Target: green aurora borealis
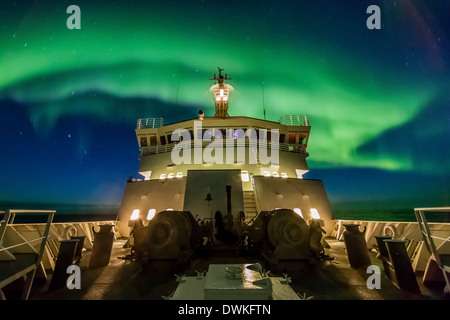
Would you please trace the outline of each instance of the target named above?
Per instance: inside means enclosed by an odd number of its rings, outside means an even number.
[[[82,116],[104,123],[128,125],[132,134],[136,119],[163,116],[168,123],[194,117],[199,109],[204,109],[207,115],[212,115],[213,105],[208,89],[210,85],[208,78],[220,67],[232,76],[235,90],[230,103],[229,114],[263,118],[263,90],[267,120],[277,121],[284,114],[305,114],[309,116],[312,128],[308,149],[310,170],[353,168],[438,176],[441,204],[448,203],[448,184],[439,180],[450,172],[448,127],[450,123],[448,109],[433,106],[449,105],[449,19],[443,14],[450,6],[444,2],[402,1],[377,2],[382,12],[382,30],[369,30],[365,27],[367,2],[321,1],[317,3],[284,1],[280,3],[265,1],[257,3],[232,1],[225,3],[209,1],[130,2],[124,1],[24,1],[0,5],[0,101],[11,101],[23,107],[36,134],[43,141],[55,134],[63,119]],[[81,30],[69,30],[66,26],[66,7],[75,3],[81,7]],[[417,148],[436,138],[441,145],[434,146],[429,158],[417,158]],[[444,112],[430,126],[422,127],[419,120],[429,109]],[[76,147],[80,154],[88,142],[92,137],[85,135]],[[386,141],[380,138],[391,132],[394,140]],[[395,137],[407,137],[408,141],[395,141]],[[399,128],[412,131],[395,134]],[[442,151],[434,156],[435,147]],[[174,106],[174,113],[166,106]]]

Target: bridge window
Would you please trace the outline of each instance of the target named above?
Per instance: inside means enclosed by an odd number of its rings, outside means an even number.
[[[240,139],[244,138],[244,140],[247,136],[246,131],[243,129],[235,129],[233,133],[234,139]]]
[[[288,143],[291,144],[295,144],[296,140],[296,134],[294,133],[289,133],[289,138]]]
[[[160,143],[161,145],[165,145],[166,143],[166,137],[164,136],[160,136]]]
[[[156,146],[157,144],[157,137],[155,135],[151,135],[153,136],[150,136],[150,145],[152,146]]]
[[[140,139],[140,143],[141,147],[146,147],[148,146],[148,142],[147,137],[141,137]]]
[[[219,129],[220,133],[221,131],[222,139],[226,139],[226,129]]]

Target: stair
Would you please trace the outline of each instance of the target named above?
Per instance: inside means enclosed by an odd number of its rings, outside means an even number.
[[[257,215],[257,210],[255,198],[254,193],[253,191],[243,191],[244,210],[246,218],[246,220],[252,218]]]

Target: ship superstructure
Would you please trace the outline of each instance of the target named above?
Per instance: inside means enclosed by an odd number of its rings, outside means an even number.
[[[305,179],[303,175],[309,171],[306,159],[309,155],[307,149],[311,127],[307,115],[285,115],[277,122],[242,116],[230,117],[227,112],[232,86],[226,83],[231,78],[222,75],[223,69],[219,69],[219,75],[211,79],[218,82],[211,87],[215,106],[215,115],[207,118],[201,109],[196,118],[165,125],[162,118],[139,119],[135,130],[140,152],[140,173],[143,178],[128,181],[119,213],[119,224],[121,235],[130,231],[128,221],[139,219],[149,222],[156,213],[163,211],[189,211],[197,219],[212,219],[218,210],[223,214],[231,213],[237,221],[245,215],[246,222],[252,220],[259,212],[287,208],[293,210],[307,220],[313,218],[322,220],[325,230],[331,232],[332,213],[322,181]]]

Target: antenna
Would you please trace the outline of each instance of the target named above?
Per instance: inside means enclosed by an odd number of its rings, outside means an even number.
[[[177,82],[176,95],[176,107],[178,104],[178,99],[179,85],[179,81]]]
[[[263,110],[264,120],[266,120],[266,112],[265,108],[264,95],[264,82],[262,82],[262,100]]]

